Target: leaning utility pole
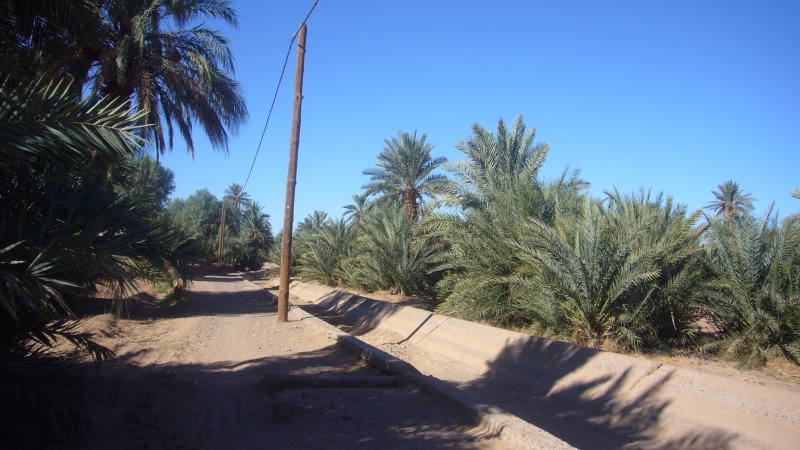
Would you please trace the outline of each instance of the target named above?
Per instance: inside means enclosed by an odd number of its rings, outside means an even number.
[[[307,26],[303,23],[299,31],[299,36],[295,80],[295,91],[292,130],[290,144],[289,164],[286,187],[286,194],[283,229],[282,234],[282,251],[280,265],[280,277],[277,322],[286,322],[288,318],[288,309],[289,287],[291,264],[291,255],[294,203],[301,118],[302,89]]]

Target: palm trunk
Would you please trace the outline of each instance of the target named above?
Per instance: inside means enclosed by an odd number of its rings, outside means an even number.
[[[411,188],[408,188],[403,191],[402,198],[403,205],[409,218],[413,221],[416,221],[418,217],[418,207],[416,199],[417,197],[417,193],[415,189]]]

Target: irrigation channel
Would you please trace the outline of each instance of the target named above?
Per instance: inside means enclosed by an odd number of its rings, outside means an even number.
[[[336,335],[341,347],[375,360],[375,365],[404,376],[445,400],[480,417],[482,425],[516,447],[525,448],[675,448],[708,449],[731,448],[795,448],[800,439],[800,386],[740,370],[710,371],[628,355],[606,352],[451,318],[417,308],[375,300],[324,286],[295,282],[291,285],[291,301],[300,311],[294,317],[316,323],[321,332]]]

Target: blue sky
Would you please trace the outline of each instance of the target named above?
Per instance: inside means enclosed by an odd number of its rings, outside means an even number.
[[[367,179],[361,171],[372,166],[385,141],[399,130],[425,132],[436,156],[462,159],[454,144],[469,137],[473,122],[494,130],[500,117],[511,123],[520,113],[551,150],[542,174],[554,178],[567,167],[580,169],[595,195],[614,188],[628,192],[644,187],[668,194],[693,209],[705,206],[719,183],[732,178],[755,197],[759,215],[773,200],[783,216],[800,210],[800,202],[789,196],[800,181],[800,1],[679,1],[665,2],[617,1],[417,1],[321,0],[309,23],[295,216],[295,223],[316,209],[338,217]],[[251,119],[232,139],[228,156],[215,151],[198,132],[194,160],[187,154],[182,140],[161,160],[175,172],[175,197],[186,197],[203,187],[219,197],[231,182],[243,183],[253,158],[289,41],[313,1],[232,1],[241,19],[238,31],[214,24],[230,37],[236,62],[235,78],[242,84]],[[293,49],[287,73],[247,191],[266,208],[275,231],[281,228],[291,122],[295,54]]]

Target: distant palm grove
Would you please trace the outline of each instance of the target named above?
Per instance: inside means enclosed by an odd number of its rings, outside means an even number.
[[[216,150],[227,151],[230,137],[248,118],[242,91],[232,77],[233,59],[226,36],[198,22],[206,19],[236,27],[236,14],[227,0],[0,0],[0,341],[0,447],[33,448],[78,435],[89,426],[84,415],[89,387],[81,385],[74,371],[112,356],[77,319],[76,310],[97,302],[122,315],[130,295],[143,280],[171,299],[180,296],[196,264],[217,261],[224,218],[224,262],[240,269],[259,269],[266,260],[278,261],[280,236],[273,237],[267,213],[237,184],[231,184],[220,200],[204,189],[185,199],[172,199],[173,173],[159,164],[158,156],[173,148],[176,133],[194,157],[194,135],[198,126]],[[644,190],[632,193],[611,191],[599,198],[587,194],[588,183],[576,171],[546,180],[539,173],[550,150],[519,117],[511,126],[501,120],[493,131],[476,124],[458,148],[466,159],[450,163],[435,155],[426,135],[404,132],[387,139],[374,167],[365,170],[368,181],[338,219],[319,211],[300,221],[294,231],[293,271],[299,278],[366,291],[382,291],[432,297],[441,313],[606,349],[630,351],[676,350],[697,355],[715,355],[758,367],[777,357],[800,363],[800,216],[777,217],[770,208],[754,212],[751,196],[734,181],[725,181],[714,190],[704,211],[690,211],[669,197]]]

